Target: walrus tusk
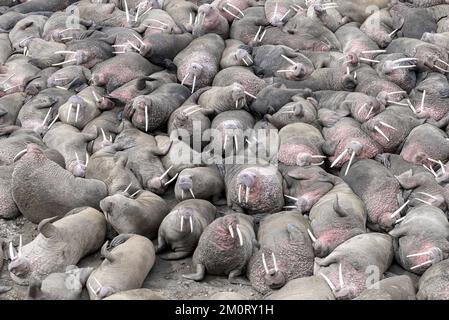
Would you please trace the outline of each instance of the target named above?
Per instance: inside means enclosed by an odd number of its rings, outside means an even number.
[[[229,224],[228,229],[232,238],[234,238],[234,232],[231,225],[230,226]]]
[[[276,258],[274,252],[272,252],[272,258],[275,271],[278,272],[279,270],[277,264]]]
[[[262,26],[259,26],[259,28],[253,40],[254,41],[256,41],[257,40],[260,33],[262,29]]]
[[[85,153],[86,159],[85,165],[87,168],[89,161],[89,155],[87,151],[86,150],[86,155]]]
[[[67,115],[67,123],[71,122],[70,121],[70,118],[73,106],[73,104],[70,104]]]
[[[173,167],[173,165],[171,166],[163,173],[159,179],[160,179],[161,182]]]
[[[127,23],[128,22],[130,21],[130,17],[129,12],[127,0],[124,0],[125,10]]]
[[[47,122],[53,107],[50,107],[49,110],[46,115],[41,125],[44,126],[46,122]]]
[[[92,90],[92,95],[93,93],[94,99],[96,100],[97,104],[101,99],[99,98],[94,90]]]
[[[291,11],[289,8],[288,11],[281,17],[280,21],[284,21],[282,20],[287,17],[287,16]]]
[[[346,177],[348,173],[351,165],[354,159],[355,153],[354,151],[353,151],[349,160],[348,166],[347,167],[345,171],[345,175]]]
[[[348,151],[347,147],[334,161],[331,165],[330,167],[332,168],[345,156]]]
[[[191,74],[189,73],[187,73],[184,77],[181,82],[181,85],[184,85],[184,83],[189,75]]]
[[[268,269],[265,257],[265,255],[266,254],[262,253],[262,260],[263,264],[266,274],[270,273],[269,272],[269,269]]]
[[[71,59],[71,60],[60,62],[61,63],[52,64],[52,66],[58,66],[74,62],[78,61],[75,59]]]
[[[191,233],[193,233],[193,217],[191,216],[189,217],[190,225]]]
[[[142,15],[143,16],[151,10],[152,10],[152,7],[148,8]]]
[[[419,256],[427,255],[431,253],[431,251],[426,251],[424,252],[412,254],[406,256],[407,258]]]
[[[170,180],[163,185],[166,186],[168,185],[175,180],[176,180],[177,176],[178,178],[179,173],[175,173],[177,174]]]
[[[196,199],[194,193],[193,194],[193,190],[191,187],[189,190],[193,198]]]
[[[140,45],[145,45],[145,44],[142,39],[139,38],[139,37],[134,34],[132,34],[136,39],[137,40],[142,44]]]
[[[142,191],[140,190],[137,191],[129,197],[132,198],[134,198],[136,196],[138,196],[136,195]]]
[[[74,54],[77,52],[73,51],[67,51],[61,50],[63,51],[55,51],[54,54]]]
[[[149,121],[148,114],[148,105],[145,105],[145,132],[148,132]]]
[[[329,278],[321,272],[319,274],[321,275],[331,289],[333,293],[334,291],[335,293],[336,288],[335,287]]]
[[[238,142],[237,137],[238,136],[234,135],[234,140],[236,152],[237,154],[239,150],[238,149]]]
[[[390,140],[386,135],[378,126],[374,126],[374,129],[380,134],[389,142]]]
[[[368,50],[360,52],[363,54],[374,53],[384,53],[387,51],[385,50]]]
[[[250,187],[248,186],[246,186],[245,203],[248,203],[250,191]]]
[[[433,263],[432,260],[428,260],[420,264],[414,266],[409,269],[412,270],[413,270],[417,268],[421,267],[430,263],[431,264]]]
[[[382,121],[379,121],[379,123],[386,127],[394,130],[397,131],[397,129],[391,125],[389,125],[389,124]]]
[[[339,267],[339,280],[340,288],[341,290],[344,286],[344,283],[342,271],[342,266],[340,262]]]
[[[431,203],[426,201],[419,198],[413,198],[416,200],[425,204],[432,206],[432,204]]]
[[[181,195],[182,201],[184,198],[184,191],[185,190],[181,189]]]
[[[391,214],[390,218],[394,218],[396,216],[407,206],[410,201],[411,200],[407,200],[405,203],[392,214]]]
[[[27,149],[25,149],[16,154],[14,158],[13,157],[13,162],[14,162],[21,156],[27,152]]]
[[[245,15],[241,10],[241,9],[234,5],[228,2],[225,4],[233,8],[239,12],[239,14],[243,15],[241,16],[244,17]]]
[[[127,193],[132,185],[132,181],[123,192],[126,193]]]
[[[373,110],[374,106],[372,106],[369,111],[366,117],[365,116],[365,120],[368,119],[371,114]]]
[[[75,154],[75,155],[77,163],[81,164],[80,163],[80,160],[78,155],[76,151]]]
[[[75,125],[78,121],[80,108],[80,104],[77,104],[76,114],[75,119]]]
[[[264,30],[264,31],[261,36],[259,40],[257,41],[261,42],[263,39],[267,31],[268,30]]]
[[[185,216],[181,216],[180,227],[180,231],[183,232],[184,217]]]
[[[424,90],[423,93],[421,101],[420,113],[421,112],[423,111],[423,108],[425,100],[426,94],[426,90]]]
[[[103,141],[107,141],[107,138],[105,132],[103,128],[100,128],[102,133],[103,139]]]
[[[246,91],[244,91],[245,94],[254,99],[257,99],[257,97],[253,95]]]
[[[311,239],[313,243],[317,241],[316,237],[314,236],[310,229],[307,229],[308,234]]]
[[[284,195],[284,197],[297,201],[298,201],[298,198],[293,197],[288,195]]]
[[[195,90],[196,79],[197,79],[196,75],[194,75],[192,87],[192,89],[191,93],[193,94]]]
[[[381,61],[369,59],[360,57],[361,58],[357,58],[361,61],[366,62],[376,63],[378,63]]]
[[[238,196],[238,202],[241,203],[241,196],[242,186],[240,183],[239,187]]]
[[[417,193],[422,194],[426,196],[427,196],[436,200],[440,200],[438,198],[428,193],[424,192],[419,192]]]
[[[239,238],[240,246],[243,246],[243,239],[241,231],[238,224],[237,223],[236,227],[238,238]]]
[[[15,260],[17,258],[14,253],[14,250],[12,242],[10,242],[9,245],[9,253],[11,261]]]
[[[136,46],[131,42],[128,40],[127,43],[134,49],[140,53],[141,53],[141,49]]]
[[[56,116],[52,122],[49,126],[48,129],[50,129],[59,118],[59,114],[57,115]]]
[[[222,9],[229,14],[235,18],[240,20],[240,17],[236,15],[226,8],[223,7]]]

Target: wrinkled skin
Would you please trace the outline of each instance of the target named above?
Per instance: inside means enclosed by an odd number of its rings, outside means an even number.
[[[419,281],[419,289],[417,295],[417,300],[449,300],[448,281],[449,277],[448,272],[448,266],[449,260],[446,259],[430,267],[422,276]]]
[[[224,182],[218,170],[212,167],[198,167],[196,168],[190,168],[184,169],[179,175],[175,187],[175,196],[178,201],[182,201],[186,199],[192,199],[194,195],[195,199],[211,200],[214,204],[215,203],[222,199],[225,188]]]
[[[122,110],[121,108],[113,108],[115,109],[103,111],[98,117],[91,121],[86,125],[82,131],[84,133],[91,133],[97,130],[97,138],[88,143],[87,149],[90,154],[93,154],[103,148],[112,144],[116,135],[120,132],[120,122],[121,118],[120,114]]]
[[[194,252],[200,238],[206,227],[212,223],[216,216],[216,208],[207,201],[198,199],[190,199],[178,203],[162,222],[158,232],[158,246],[156,251],[162,259],[171,260],[180,259],[186,257]]]
[[[263,27],[268,26],[269,23],[265,16],[265,12],[264,8],[260,7],[250,7],[242,11],[246,15],[241,19],[236,19],[232,24],[230,30],[230,38],[234,39],[239,40],[245,44],[252,46],[258,43],[255,37],[259,30],[260,30],[258,37],[262,35],[263,31]]]
[[[195,20],[196,15],[198,10],[198,6],[194,3],[184,0],[170,0],[168,1],[163,1],[163,8],[177,23],[181,25],[189,32],[191,32],[193,28],[193,23]]]
[[[277,291],[273,291],[273,292],[264,298],[267,300],[336,300],[332,292],[329,287],[326,283],[321,277],[317,276],[311,276],[309,277],[303,277],[291,280],[285,284],[286,285]]]
[[[166,298],[158,293],[157,293],[152,290],[145,288],[140,288],[142,289],[137,289],[124,291],[113,294],[103,299],[104,300],[166,300]]]
[[[321,198],[313,207],[310,212],[309,217],[311,224],[311,231],[316,239],[313,244],[315,255],[322,258],[328,255],[339,245],[352,237],[366,232],[366,222],[367,216],[364,204],[361,200],[350,188],[346,183],[340,182],[328,193]]]
[[[393,261],[393,249],[392,240],[389,235],[378,233],[366,233],[354,237],[340,244],[330,255],[323,259],[315,258],[316,268],[313,275],[327,277],[331,284],[328,283],[337,299],[342,300],[353,299],[362,293],[366,288],[371,268],[377,267],[381,276],[386,271]]]
[[[7,95],[1,98],[0,99],[0,126],[15,125],[17,117],[25,101],[25,93],[15,93],[13,94]]]
[[[247,275],[253,287],[258,291],[262,293],[266,293],[281,288],[289,281],[296,278],[311,276],[313,273],[313,260],[314,258],[312,244],[307,234],[307,230],[309,227],[308,221],[295,211],[291,212],[282,212],[269,216],[261,221],[257,237],[260,247],[259,251],[253,255],[248,265],[248,270]],[[263,267],[265,262],[267,268]]]
[[[0,97],[17,92],[23,92],[30,81],[34,80],[39,74],[41,70],[29,63],[30,58],[19,55],[16,54],[9,58],[7,62],[2,67],[2,82],[0,86]]]
[[[395,33],[394,31],[401,27],[402,21],[393,18],[390,13],[388,9],[383,9],[374,11],[363,23],[360,27],[360,30],[363,32],[382,49],[388,46],[394,38],[397,31]]]
[[[70,212],[63,218],[55,222],[55,218],[44,219],[38,226],[39,233],[35,239],[22,247],[20,255],[20,250],[11,261],[8,266],[9,271],[13,280],[21,285],[27,285],[30,279],[43,280],[52,273],[59,272],[65,272],[68,266],[75,265],[84,257],[98,250],[105,239],[106,231],[106,221],[100,212],[92,208],[85,207],[76,209]]]
[[[404,220],[389,233],[395,238],[394,245],[396,261],[406,270],[418,274],[422,274],[431,266],[447,258],[449,254],[449,243],[447,239],[449,236],[449,224],[443,211],[432,206],[427,205],[423,205],[408,212]],[[425,230],[421,227],[425,224]],[[410,255],[420,254],[416,256],[410,256]]]
[[[109,224],[120,234],[132,233],[148,237],[150,239],[156,238],[159,227],[162,221],[169,211],[167,204],[164,199],[149,191],[141,191],[134,199],[126,194],[115,194],[104,199],[100,202],[100,206]]]
[[[93,271],[87,281],[87,288],[91,300],[99,300],[107,297],[113,294],[129,290],[141,288],[145,279],[155,263],[155,254],[154,247],[151,241],[143,236],[131,234],[121,234],[112,240],[111,245],[112,250],[108,250],[108,241],[104,244],[101,251],[105,259],[100,266]]]
[[[94,208],[99,208],[99,203],[107,194],[107,187],[102,181],[77,178],[54,162],[47,158],[41,149],[36,144],[28,144],[27,151],[20,159],[15,166],[12,177],[12,191],[13,197],[21,213],[29,220],[34,223],[38,223],[44,219],[57,216],[61,216],[73,209],[85,206],[90,206]]]
[[[221,15],[219,9],[209,4],[204,4],[198,7],[197,18],[198,20],[195,19],[193,26],[192,34],[196,37],[202,36],[209,33],[214,33],[219,35],[224,39],[228,38],[229,32],[229,25],[227,19]]]
[[[204,279],[206,272],[215,275],[227,275],[230,283],[233,284],[242,283],[237,277],[244,274],[248,262],[254,251],[254,247],[255,235],[253,227],[253,218],[242,214],[231,214],[217,219],[207,226],[200,238],[192,260],[193,266],[196,267],[196,273],[187,275],[183,275],[183,277],[191,280],[200,281]]]
[[[253,64],[253,60],[251,56],[251,48],[247,46],[242,42],[238,40],[232,39],[228,39],[224,42],[226,46],[223,52],[220,63],[220,68],[223,69],[233,66],[250,66]]]
[[[47,87],[50,88],[58,86],[73,89],[78,92],[82,90],[86,86],[88,82],[91,78],[91,74],[90,70],[82,66],[67,66],[58,70],[50,75],[47,80]]]
[[[392,215],[402,204],[402,193],[399,183],[393,175],[384,167],[379,163],[370,159],[365,159],[354,163],[346,176],[342,176],[343,180],[349,185],[354,192],[365,204],[368,217],[367,226],[372,230],[381,230],[388,231],[392,229],[394,222],[400,217],[399,212],[392,217]],[[341,172],[343,173],[346,169],[344,165]]]
[[[44,144],[38,135],[34,132],[30,130],[25,129],[21,129],[17,127],[11,127],[12,131],[9,135],[4,137],[1,142],[2,146],[0,149],[0,165],[9,165],[14,163],[15,158],[19,153],[19,152],[23,151],[25,146],[31,143],[33,143],[43,148],[46,148]],[[2,129],[6,129],[9,127],[5,127]]]
[[[416,87],[417,77],[415,71],[415,59],[407,57],[404,53],[394,53],[392,54],[384,54],[380,55],[375,58],[379,62],[376,66],[376,70],[380,78],[391,82],[395,84],[407,92],[409,92]],[[393,95],[394,99],[397,95]]]
[[[384,279],[376,283],[372,286],[363,291],[355,300],[416,300],[416,291],[411,278],[405,275],[400,276],[393,276],[393,277]]]
[[[338,11],[344,16],[345,16],[356,22],[363,23],[367,17],[373,13],[373,12],[386,7],[390,4],[390,0],[361,0],[356,2],[349,0],[336,0],[335,3],[339,6],[335,9]]]
[[[238,83],[234,83],[225,87],[212,87],[199,96],[198,103],[201,107],[201,112],[207,115],[216,115],[222,112],[238,109],[245,107],[247,103],[246,100],[245,90],[243,86]]]
[[[299,122],[303,123],[310,124],[318,128],[319,126],[317,119],[318,115],[317,114],[318,103],[314,98],[310,97],[306,99],[302,97],[298,96],[292,97],[293,102],[287,103],[277,112],[272,115],[267,114],[265,117],[269,122],[277,128],[281,129],[287,125]]]

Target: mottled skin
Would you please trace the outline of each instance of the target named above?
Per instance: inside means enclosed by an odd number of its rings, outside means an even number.
[[[11,56],[5,64],[1,68],[2,83],[0,85],[0,97],[17,92],[23,92],[25,89],[28,83],[36,78],[41,70],[34,66],[28,63],[31,58],[16,54]]]
[[[390,4],[390,0],[360,0],[356,2],[349,0],[336,0],[335,2],[338,6],[336,9],[344,16],[356,22],[363,23],[368,16],[370,16],[373,12],[386,7]]]
[[[316,266],[313,274],[320,276],[324,275],[329,279],[334,288],[331,288],[336,298],[340,300],[346,300],[355,298],[363,292],[369,283],[368,277],[372,274],[372,267],[376,268],[381,276],[389,267],[393,260],[393,248],[391,236],[385,234],[372,232],[358,235],[342,243],[329,255],[324,259],[315,258]],[[341,277],[339,277],[339,270],[341,267]]]
[[[357,70],[357,79],[358,83],[355,89],[355,91],[374,97],[386,105],[388,100],[393,101],[399,101],[407,95],[404,93],[396,93],[397,92],[403,92],[403,89],[395,83],[381,77],[378,74],[375,70],[367,66],[363,66]],[[395,94],[388,95],[388,93],[392,93],[393,91]]]
[[[88,292],[91,300],[99,300],[118,292],[141,288],[145,279],[151,270],[155,262],[155,253],[153,244],[149,239],[139,235],[129,234],[121,234],[114,239],[111,243],[112,250],[108,250],[108,241],[104,244],[101,251],[105,259],[100,266],[94,270],[87,281]]]
[[[73,209],[85,206],[90,206],[95,208],[99,208],[99,203],[107,194],[107,187],[102,181],[77,178],[54,162],[48,159],[38,146],[30,143],[27,147],[27,153],[22,156],[15,166],[12,178],[12,190],[13,198],[21,213],[29,220],[34,223],[38,223],[44,219],[56,216],[61,216]]]
[[[297,10],[293,10],[290,8],[294,5],[302,7],[304,3],[303,1],[293,0],[283,0],[279,1],[271,0],[266,0],[264,4],[265,12],[265,16],[266,18],[272,26],[281,27],[283,26],[285,22],[292,18]]]
[[[354,159],[367,159],[374,158],[377,154],[382,153],[382,147],[376,142],[366,133],[362,129],[360,123],[353,119],[346,116],[330,127],[323,128],[323,136],[326,141],[322,148],[324,153],[330,156],[328,161],[334,162],[341,153],[348,150],[341,160],[334,164],[337,168],[348,162],[352,154],[355,154]]]
[[[33,65],[43,69],[64,61],[64,55],[54,53],[58,51],[66,50],[66,46],[60,43],[48,41],[38,38],[31,38],[21,42],[21,46],[24,48],[26,47],[28,51],[28,56],[31,58],[30,63]]]
[[[296,278],[311,276],[313,273],[313,261],[314,257],[312,243],[307,234],[307,229],[311,227],[304,217],[296,212],[280,212],[265,218],[261,221],[257,236],[260,248],[252,257],[248,265],[248,270],[247,275],[253,287],[258,291],[264,294],[281,288],[289,281]],[[268,270],[265,269],[263,259],[264,257]]]
[[[93,269],[94,268],[79,268],[75,266],[68,266],[65,272],[60,272],[52,273],[46,277],[43,281],[32,281],[29,286],[27,300],[77,300],[81,299],[82,292],[88,278]]]
[[[263,7],[250,7],[242,11],[245,15],[242,19],[238,19],[234,20],[231,26],[230,31],[230,38],[233,39],[239,40],[245,44],[252,46],[259,44],[255,37],[260,27],[262,29],[270,24],[265,16],[265,11]],[[263,31],[259,33],[259,37],[260,37]]]
[[[406,275],[400,276],[395,276],[381,280],[365,290],[356,298],[353,300],[416,300],[416,291],[412,281],[410,277]]]
[[[58,86],[76,90],[78,92],[82,90],[87,84],[91,78],[91,74],[90,70],[82,66],[67,66],[58,70],[52,74],[47,78],[47,87],[50,88]]]
[[[11,43],[9,39],[8,34],[4,33],[5,34],[0,34],[0,63],[3,64],[4,64],[11,55],[13,53],[13,49]]]
[[[240,84],[236,82],[230,85],[222,87],[212,87],[200,95],[197,102],[201,107],[201,112],[207,115],[211,116],[215,116],[222,112],[229,111],[242,108],[246,106],[247,102],[246,96],[244,92],[245,88]]]
[[[449,288],[448,284],[449,278],[448,269],[449,260],[445,259],[437,264],[432,266],[424,273],[420,279],[419,284],[419,289],[417,295],[417,300],[449,300]]]
[[[199,5],[197,14],[198,20],[194,22],[193,27],[192,33],[195,37],[199,37],[209,33],[214,33],[220,36],[224,39],[227,39],[229,35],[229,25],[228,21],[220,12],[218,8],[209,4],[204,4],[200,6]]]
[[[35,14],[33,14],[25,17],[16,23],[13,28],[9,32],[9,37],[12,45],[14,49],[22,53],[24,48],[20,42],[25,39],[29,37],[37,38],[41,38],[43,28],[48,18],[47,17]]]
[[[317,119],[318,115],[317,113],[318,103],[314,98],[310,97],[306,99],[297,95],[292,98],[293,102],[287,103],[273,115],[269,114],[265,115],[265,120],[266,119],[277,128],[281,129],[287,125],[299,122],[303,123],[310,124],[318,128],[319,126]]]
[[[250,66],[254,63],[251,57],[251,48],[247,46],[239,40],[233,39],[227,39],[225,42],[225,48],[222,55],[220,63],[220,68],[223,69],[233,66]]]
[[[395,256],[397,262],[406,270],[421,275],[431,266],[447,258],[449,254],[449,225],[445,213],[441,210],[435,207],[427,205],[423,205],[407,212],[405,219],[392,230],[389,234],[395,238],[394,242]],[[422,254],[417,256],[409,256],[414,254]]]
[[[142,188],[138,180],[130,169],[126,167],[127,161],[126,155],[116,156],[116,153],[125,149],[124,145],[118,144],[112,144],[101,149],[92,155],[86,168],[86,172],[85,177],[88,179],[94,179],[102,181],[107,185],[109,195],[113,195],[128,188],[129,194],[133,194]]]
[[[330,91],[319,91],[314,93],[319,103],[319,107],[331,110],[335,112],[335,114],[328,113],[331,115],[337,116],[337,118],[331,117],[333,118],[321,119],[327,122],[333,122],[342,117],[349,115],[356,120],[362,123],[373,117],[385,109],[385,105],[380,101],[374,97],[362,93],[356,92]]]
[[[192,88],[192,90],[211,85],[215,77],[219,70],[219,65],[222,53],[225,47],[224,40],[219,35],[210,33],[195,39],[172,60],[178,69],[177,71],[178,79],[181,83],[184,79],[184,84]],[[193,88],[194,79],[196,79],[195,84],[195,88]]]
[[[216,208],[210,203],[204,200],[198,199],[190,199],[178,203],[164,219],[162,222],[158,232],[158,246],[156,251],[162,259],[171,260],[180,259],[188,256],[194,252],[200,238],[206,227],[212,223],[216,216]]]
[[[166,300],[166,298],[158,293],[150,289],[144,288],[140,288],[142,289],[137,289],[119,292],[111,295],[103,299],[104,300]]]
[[[143,96],[139,96],[134,99],[133,103],[128,105],[125,111],[125,117],[132,121],[135,127],[145,132],[152,132],[163,127],[165,125],[173,111],[180,107],[190,95],[190,90],[184,86],[177,83],[170,83],[162,85],[151,93],[151,94]]]
[[[175,196],[178,201],[182,201],[185,199],[192,199],[194,194],[194,199],[201,199],[210,200],[215,203],[222,199],[224,193],[225,187],[223,179],[217,169],[213,167],[198,167],[194,168],[185,168],[179,175],[175,187]]]
[[[99,63],[92,68],[92,84],[96,86],[105,86],[108,92],[111,92],[128,82],[139,77],[147,76],[151,74],[162,70],[162,68],[153,64],[139,54],[131,52],[120,54],[103,62]]]
[[[49,67],[45,68],[37,75],[35,79],[31,80],[27,85],[25,89],[25,93],[30,96],[34,96],[36,95],[41,91],[47,88],[47,81],[50,76],[59,69],[55,68],[57,67]]]
[[[402,193],[399,183],[390,171],[376,161],[369,159],[365,159],[355,162],[352,166],[347,175],[342,177],[345,182],[349,185],[354,192],[365,204],[368,216],[367,226],[372,230],[381,230],[388,231],[392,229],[394,222],[401,216],[398,214],[392,218],[391,216],[402,204]],[[344,165],[342,172],[346,169]],[[400,202],[399,204],[398,194],[400,197]]]
[[[361,128],[371,137],[371,139],[381,146],[384,152],[389,152],[393,153],[397,151],[413,129],[423,123],[421,120],[417,119],[415,115],[408,106],[392,105],[363,124]],[[376,126],[387,136],[388,140],[375,130]],[[387,127],[392,126],[393,128]]]
[[[12,165],[8,166],[4,165],[0,167],[0,218],[7,219],[11,219],[15,218],[20,215],[20,213],[12,197],[11,183],[11,179],[14,168]],[[1,256],[0,254],[0,260],[2,260]]]
[[[62,43],[72,40],[72,38],[78,36],[89,27],[93,24],[89,21],[79,19],[79,23],[76,25],[76,29],[68,29],[68,22],[76,21],[76,16],[69,10],[65,12],[56,12],[49,17],[44,26],[42,34],[42,38],[47,41],[64,42]]]
[[[24,149],[26,145],[33,143],[38,145],[43,148],[45,148],[44,144],[38,135],[34,132],[30,130],[14,127],[14,129],[9,136],[2,139],[1,143],[2,147],[0,149],[0,165],[9,165],[14,163],[14,159],[17,154]],[[3,128],[8,128],[7,126]]]
[[[102,148],[111,144],[116,136],[120,131],[120,114],[122,110],[121,108],[113,108],[115,109],[103,111],[100,115],[88,123],[84,128],[82,132],[85,133],[89,133],[97,131],[97,138],[87,144],[87,149],[90,154],[93,154],[98,151]]]
[[[402,26],[402,21],[392,17],[389,10],[385,8],[386,9],[377,10],[373,12],[363,23],[360,27],[360,30],[364,33],[382,49],[388,46],[396,35],[397,34],[392,32],[394,31]]]
[[[415,164],[419,164],[434,165],[428,158],[445,161],[449,158],[449,142],[447,134],[443,131],[429,124],[423,124],[413,129],[407,138],[400,154],[405,160]]]
[[[252,49],[252,56],[254,60],[254,64],[253,67],[257,75],[263,77],[271,77],[276,76],[285,78],[291,80],[301,80],[307,78],[315,69],[314,65],[311,60],[299,52],[283,45],[263,45]],[[291,70],[288,72],[277,72],[283,70]],[[292,61],[290,61],[282,56],[288,57]]]
[[[191,32],[193,27],[193,23],[195,19],[198,10],[198,6],[194,3],[184,0],[164,0],[163,3],[163,8],[178,24],[183,26],[186,31]]]
[[[367,215],[364,203],[351,189],[347,184],[341,181],[340,183],[336,184],[334,188],[320,199],[312,208],[309,215],[312,233],[316,239],[313,244],[315,255],[322,258],[330,254],[337,246],[356,235],[366,233],[366,225]]]
[[[17,257],[10,262],[8,266],[9,271],[13,280],[21,285],[27,285],[30,279],[42,280],[52,273],[59,272],[65,272],[68,266],[75,265],[84,257],[98,250],[105,239],[106,231],[106,221],[103,215],[98,211],[92,208],[81,207],[70,212],[64,217],[56,221],[55,217],[46,219],[41,222],[38,227],[39,234],[29,243],[23,246],[22,251],[22,255]]]
[[[197,273],[182,276],[188,279],[199,281],[204,279],[206,272],[213,275],[227,275],[230,283],[242,283],[237,277],[244,274],[247,264],[254,251],[255,235],[253,228],[253,218],[243,214],[236,213],[219,218],[206,227],[199,240],[198,245],[193,255],[192,263],[196,269]]]
[[[13,93],[0,98],[0,126],[14,125],[20,110],[25,102],[26,95],[23,93]]]
[[[164,199],[153,193],[148,191],[141,191],[134,199],[126,194],[115,194],[104,199],[100,202],[100,206],[109,224],[120,234],[129,233],[141,235],[151,239],[156,238],[159,227],[162,221],[169,212],[169,208]]]
[[[395,53],[391,54],[383,54],[374,58],[380,62],[376,66],[376,70],[380,78],[384,79],[391,82],[395,84],[404,90],[410,92],[416,86],[417,78],[414,65],[414,61],[409,59],[405,54],[399,53]],[[399,62],[404,58],[403,62]]]
[[[277,291],[273,291],[272,293],[265,297],[265,300],[335,300],[334,295],[327,284],[321,277],[317,276],[311,276],[309,277],[303,277],[291,280],[285,284],[282,288]]]

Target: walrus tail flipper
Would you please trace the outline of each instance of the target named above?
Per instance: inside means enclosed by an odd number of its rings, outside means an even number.
[[[183,275],[184,278],[196,281],[200,281],[204,279],[206,270],[204,265],[202,264],[197,264],[197,272],[193,274],[191,274]]]
[[[178,251],[176,252],[169,252],[162,254],[159,255],[160,258],[164,260],[176,260],[181,259],[186,257],[191,253],[187,251]]]

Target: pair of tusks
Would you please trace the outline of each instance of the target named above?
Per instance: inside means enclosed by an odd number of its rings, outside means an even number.
[[[245,195],[245,203],[247,203],[248,204],[250,192],[251,190],[249,186],[246,186]],[[242,184],[239,184],[238,196],[238,200],[239,204],[242,203],[241,195],[242,189]]]
[[[408,258],[421,256],[425,255],[429,255],[433,252],[430,251],[426,251],[424,252],[412,254],[405,256]],[[411,267],[410,270],[413,270],[428,264],[433,264],[433,262],[432,260],[428,260],[422,263]],[[441,253],[441,249],[437,247],[437,248]]]
[[[89,162],[89,156],[87,152],[86,152],[85,156],[86,156],[85,166],[87,167]],[[77,163],[81,164],[81,162],[77,153],[76,151],[75,154]]]
[[[248,66],[253,63],[253,61],[250,55],[249,54],[245,57],[244,55],[241,60],[247,65],[245,66]],[[246,60],[247,58],[248,60],[248,61]]]
[[[138,20],[139,15],[141,8],[141,7],[145,2],[149,2],[147,1],[144,1],[140,2],[137,6],[137,10],[136,15],[134,21],[137,22]],[[146,10],[142,15],[144,15],[152,9],[152,7],[148,7],[150,8]]]
[[[338,4],[334,2],[329,2],[331,3],[324,3],[319,5],[322,6],[322,10],[326,10],[338,8],[339,6]]]
[[[201,106],[199,105],[193,105],[187,108],[182,111],[183,114],[188,117],[197,112],[201,110]]]
[[[448,73],[449,71],[449,70],[444,69],[440,67],[435,64],[433,64],[433,67],[440,71],[444,73]],[[448,67],[449,67],[449,63],[446,62],[441,59],[438,58],[436,61],[440,62],[447,66]]]
[[[103,128],[100,128],[102,133],[103,139],[103,141],[108,141],[113,142],[113,139],[111,134],[108,140],[108,137],[107,139],[105,132]]]
[[[393,218],[400,214],[401,211],[407,206],[410,201],[411,200],[408,200],[394,212],[391,214],[390,218]]]
[[[196,198],[195,196],[192,188],[190,188],[189,191],[193,198],[193,199],[197,199]],[[183,201],[185,195],[184,194],[184,189],[181,189],[181,197]]]
[[[441,200],[437,197],[428,193],[424,192],[418,192],[418,193],[433,199],[439,201]],[[415,197],[414,199],[420,202],[428,205],[433,206],[433,204],[429,202],[419,198]]]
[[[273,251],[271,255],[272,257],[273,267],[275,271],[276,272],[278,272],[279,271],[275,254]],[[268,268],[264,253],[262,253],[262,260],[264,268],[266,274],[269,274],[270,270]]]
[[[180,231],[183,232],[183,229],[184,219],[187,219],[187,217],[186,217],[182,215],[181,214],[180,225]],[[193,233],[193,217],[191,216],[189,217],[190,227],[190,232]]]
[[[9,243],[9,253],[11,261],[15,260],[22,257],[22,235],[20,235],[19,238],[19,245],[17,255],[14,254],[14,250],[12,242]]]
[[[260,38],[258,38],[260,33],[262,29],[262,26],[259,26],[258,32],[256,34],[253,40],[254,41],[261,42],[263,39],[265,35],[267,30],[265,29],[263,33],[260,36]]]
[[[320,274],[329,286],[331,288],[332,292],[335,292],[337,290],[335,286],[332,282],[326,275],[321,272],[318,274]],[[344,287],[345,286],[343,276],[341,262],[339,265],[339,284],[340,288],[338,289],[342,290]]]
[[[72,110],[74,106],[75,105],[71,104],[70,103],[67,115],[67,123],[70,123],[70,115],[71,117]],[[75,119],[75,124],[77,124],[79,116],[79,113],[81,105],[79,104],[77,104]]]
[[[203,24],[206,16],[206,13],[204,12],[200,12],[196,15],[194,23],[195,25],[199,24]]]
[[[348,153],[350,149],[348,148],[347,148],[342,152],[340,154],[334,161],[331,165],[331,169],[332,168]],[[345,177],[349,171],[350,168],[356,154],[356,152],[352,150],[352,152],[349,161],[348,165],[345,171]]]
[[[99,281],[95,278],[96,277],[92,275],[91,279],[92,278],[95,281],[98,286],[97,290],[94,290],[91,285],[92,284],[88,283],[88,287],[92,292],[95,296],[99,296],[97,295],[99,294],[102,287],[102,286]]]
[[[242,247],[243,245],[243,237],[239,226],[237,223],[236,227],[237,235],[239,239],[240,246]],[[230,226],[229,224],[228,229],[232,238],[234,239],[235,235],[231,225]]]
[[[435,160],[431,158],[428,158],[428,160],[437,164],[440,165],[443,175],[444,174],[446,173],[445,166],[441,160]]]
[[[195,88],[197,77],[196,75],[193,75],[193,80],[191,93],[193,94],[195,90]],[[190,72],[188,72],[184,77],[181,82],[181,85],[184,85],[185,82],[190,75]]]
[[[228,2],[226,2],[225,6],[222,7],[223,11],[227,12],[229,14],[234,17],[234,18],[239,19],[243,18],[245,16],[244,14],[239,8],[232,4]],[[237,13],[240,15],[241,13],[242,17],[239,16],[233,13],[232,13],[229,9],[225,8],[226,5],[234,9],[239,12]]]
[[[159,178],[160,181],[162,182],[163,179],[167,176],[169,172],[173,167],[173,165],[169,167]],[[172,182],[178,177],[179,173],[176,173],[174,177],[169,180],[169,181],[164,184],[164,186],[166,186]]]
[[[374,128],[377,132],[383,136],[387,141],[388,142],[390,142],[390,140],[386,134],[381,130],[379,126],[375,125]],[[383,126],[391,129],[396,131],[398,130],[394,127],[382,121],[379,121],[379,124]]]
[[[291,59],[286,56],[282,54],[281,57],[291,64],[294,67],[296,67],[297,63]],[[278,73],[284,73],[293,72],[296,70],[288,69],[284,69],[282,70],[277,70]]]
[[[366,116],[365,115],[365,120],[367,120],[371,114],[374,108],[374,106],[371,106],[371,107],[368,112]],[[360,113],[364,110],[367,105],[367,103],[363,104],[365,105],[361,105],[363,106],[359,108],[358,115],[360,118]]]
[[[429,167],[424,164],[422,164],[423,167],[434,175],[435,178],[439,176],[438,175],[434,170],[432,166],[429,166]]]
[[[346,70],[346,74],[349,76],[351,73],[350,69],[347,65]],[[357,78],[357,72],[355,72],[354,75],[354,80],[358,79]]]
[[[239,151],[237,136],[235,135],[233,136],[234,146],[235,144],[236,153],[240,152]],[[226,149],[226,147],[228,143],[228,136],[226,133],[224,140],[223,147],[225,151]]]

